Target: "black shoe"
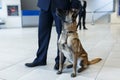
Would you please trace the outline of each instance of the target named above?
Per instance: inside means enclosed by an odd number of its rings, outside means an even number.
[[[84,30],[87,30],[87,28],[84,28]]]
[[[68,66],[67,64],[67,68],[72,68],[73,66],[73,64],[69,64]]]
[[[54,66],[55,71],[56,70],[59,70],[59,63],[56,63]],[[62,63],[64,64],[65,60],[66,62],[66,57],[64,57],[64,59]]]
[[[30,67],[42,66],[46,65],[46,63],[39,64],[31,63],[26,63],[25,66]]]
[[[55,70],[59,70],[59,64],[55,64],[54,68]],[[73,64],[69,64],[71,65],[67,65],[67,67],[68,69],[73,67]]]
[[[54,66],[55,71],[56,70],[59,70],[59,64],[56,63]]]

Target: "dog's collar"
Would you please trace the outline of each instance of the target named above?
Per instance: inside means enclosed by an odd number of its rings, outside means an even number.
[[[62,22],[67,23],[72,23],[72,21],[65,21],[65,20]]]
[[[73,23],[73,20],[65,20],[63,17],[62,21],[65,23],[70,23],[68,24]]]
[[[76,29],[75,31],[69,31],[65,30],[61,32],[68,33],[76,33]]]
[[[67,33],[76,33],[76,31],[67,31]]]

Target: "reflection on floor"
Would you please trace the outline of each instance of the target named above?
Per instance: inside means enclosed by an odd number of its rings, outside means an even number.
[[[100,24],[92,25],[88,24],[87,26],[88,30],[80,30],[78,31],[80,39],[83,45],[83,46],[88,53],[89,57],[90,60],[96,57],[101,57],[103,60],[100,62],[96,64],[92,65],[86,70],[84,72],[78,73],[76,78],[71,78],[70,75],[72,71],[72,69],[66,69],[66,68],[62,71],[65,72],[61,75],[57,75],[55,70],[53,68],[55,61],[54,63],[54,59],[56,56],[56,43],[58,42],[55,42],[57,38],[56,34],[55,27],[53,27],[50,44],[49,46],[48,55],[47,66],[40,66],[33,68],[28,68],[24,66],[24,63],[28,62],[32,62],[36,55],[35,55],[37,48],[37,28],[33,28],[13,29],[1,29],[0,32],[0,80],[120,80],[120,76],[119,78],[120,72],[120,26],[117,24]]]

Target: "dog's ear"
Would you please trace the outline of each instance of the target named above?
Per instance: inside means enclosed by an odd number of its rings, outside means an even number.
[[[57,7],[56,12],[57,16],[63,21],[64,21],[67,14],[67,10],[59,9]]]
[[[66,11],[61,9],[58,9],[57,7],[56,12],[57,16],[59,16],[61,18],[65,17],[66,13]]]

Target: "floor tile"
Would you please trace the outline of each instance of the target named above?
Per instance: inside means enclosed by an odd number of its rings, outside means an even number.
[[[24,65],[25,63],[32,62],[36,56],[36,52],[38,47],[37,42],[37,31],[38,31],[37,27],[31,28],[10,29],[1,29],[0,32],[0,80],[120,80],[120,76],[119,78],[120,72],[120,29],[119,24],[94,24],[96,25],[87,24],[87,26],[88,30],[78,30],[79,37],[82,44],[84,48],[88,54],[89,60],[91,60],[97,57],[101,57],[103,59],[100,62],[93,65],[90,65],[89,68],[84,71],[80,73],[77,73],[77,77],[75,78],[71,78],[70,75],[72,73],[72,69],[66,69],[64,66],[63,74],[59,75],[56,74],[57,71],[53,69],[55,62],[55,60],[54,60],[57,54],[57,38],[56,29],[53,25],[52,32],[50,42],[48,50],[47,61],[47,65],[45,66],[40,66],[33,68],[29,68]]]

